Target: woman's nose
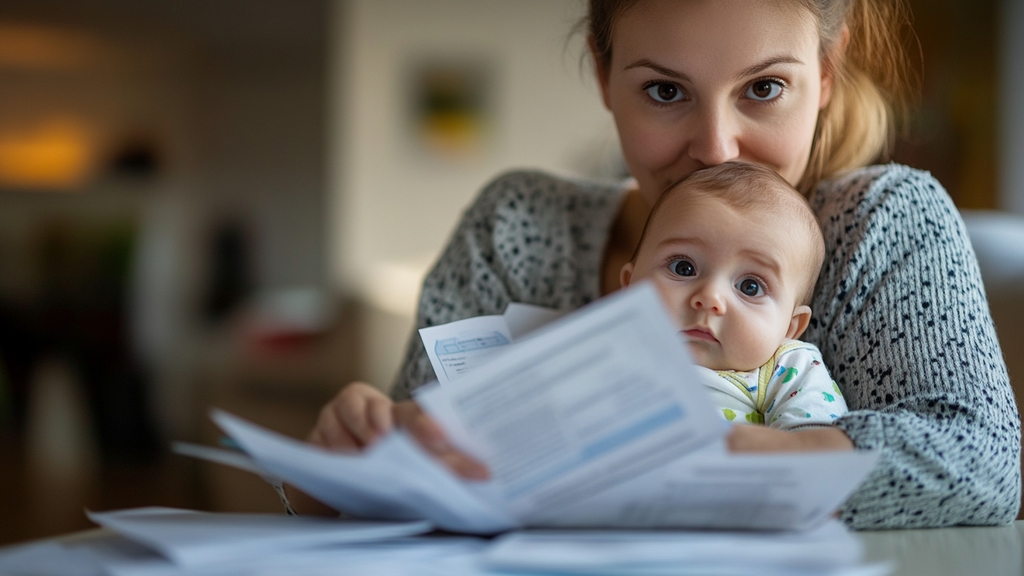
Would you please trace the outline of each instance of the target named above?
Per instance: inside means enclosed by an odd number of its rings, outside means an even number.
[[[697,289],[691,297],[690,302],[691,307],[697,310],[708,312],[718,315],[723,315],[726,311],[726,303],[721,292],[715,284],[709,282],[704,284]]]
[[[726,103],[709,102],[697,108],[690,128],[691,132],[688,153],[691,159],[706,167],[718,165],[739,158],[739,128],[734,113]]]

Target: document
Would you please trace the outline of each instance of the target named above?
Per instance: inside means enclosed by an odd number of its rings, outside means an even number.
[[[481,316],[418,330],[439,383],[445,384],[484,363],[497,352],[540,327],[562,316],[561,312],[541,307],[511,302],[502,315]]]
[[[496,533],[516,527],[518,523],[495,503],[481,499],[461,480],[424,452],[401,430],[389,435],[364,452],[347,454],[330,451],[271,432],[224,412],[215,411],[212,416],[216,424],[259,463],[259,468],[281,478],[333,508],[361,518],[391,520],[429,520],[438,528],[465,533]]]
[[[482,554],[482,564],[489,569],[511,573],[533,572],[567,574],[694,575],[748,574],[771,575],[884,574],[890,570],[887,566],[862,566],[863,547],[858,539],[837,521],[831,520],[810,531],[781,533],[705,531],[573,531],[527,530],[500,536]]]
[[[0,551],[0,574],[22,576],[106,576],[102,565],[90,554],[81,550],[73,550],[53,540],[15,546]]]
[[[640,476],[724,435],[727,429],[712,407],[675,327],[671,324],[654,289],[648,285],[621,292],[588,307],[586,311],[548,325],[543,331],[488,360],[485,369],[466,370],[447,385],[425,389],[417,398],[428,411],[446,403],[452,407],[433,414],[446,429],[456,429],[455,438],[473,437],[472,445],[464,447],[487,463],[509,510],[518,518],[531,520],[592,496],[629,479]]]
[[[429,532],[434,527],[427,521],[395,522],[361,521],[314,517],[287,516],[280,514],[241,514],[213,513],[157,507],[152,507],[104,513],[86,512],[93,522],[149,547],[181,566],[195,565],[293,549],[390,539]]]
[[[412,537],[370,542],[332,544],[283,550],[271,547],[242,556],[206,557],[200,562],[183,565],[149,548],[119,534],[101,531],[96,536],[71,543],[49,543],[33,545],[28,550],[5,556],[0,554],[0,573],[23,576],[201,576],[286,575],[300,574],[305,576],[347,574],[379,574],[393,576],[414,576],[433,575],[442,576],[495,574],[479,568],[479,555],[489,542],[483,539],[460,537]]]
[[[641,283],[558,320],[532,315],[543,327],[526,334],[516,314],[480,319],[448,331],[445,325],[426,330],[423,339],[444,353],[436,356],[446,381],[419,389],[416,401],[442,425],[451,441],[487,464],[493,477],[485,483],[458,479],[398,429],[363,453],[339,454],[286,438],[220,411],[212,418],[255,462],[254,469],[289,482],[335,508],[358,517],[391,520],[425,519],[446,530],[473,533],[493,533],[520,527],[577,527],[720,528],[787,530],[806,529],[824,523],[873,467],[878,454],[869,452],[744,456],[727,454],[722,443],[729,426],[714,409],[683,344],[652,286]],[[444,348],[453,337],[462,348]],[[472,355],[491,348],[484,357]]]

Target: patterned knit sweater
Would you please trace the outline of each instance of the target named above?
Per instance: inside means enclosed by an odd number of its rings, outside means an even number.
[[[827,252],[813,303],[814,316],[803,339],[818,345],[851,410],[836,422],[860,449],[880,449],[883,454],[876,469],[841,509],[841,518],[857,529],[999,524],[1013,521],[1020,505],[1020,422],[974,254],[958,212],[938,182],[928,174],[899,165],[868,167],[820,185],[810,201],[823,227]],[[620,186],[565,179],[538,172],[516,172],[503,175],[490,184],[465,213],[450,242],[425,281],[419,305],[419,328],[484,314],[500,314],[509,302],[522,302],[568,311],[599,298],[603,250],[625,190]],[[414,332],[392,393],[396,399],[408,399],[411,390],[435,377],[418,337]]]

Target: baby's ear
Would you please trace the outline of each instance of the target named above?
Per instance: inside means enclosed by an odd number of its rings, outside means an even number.
[[[788,339],[798,339],[804,332],[808,326],[812,312],[810,307],[805,305],[795,307],[786,336]]]
[[[630,283],[632,275],[634,268],[634,262],[626,262],[620,271],[620,287],[627,287]]]

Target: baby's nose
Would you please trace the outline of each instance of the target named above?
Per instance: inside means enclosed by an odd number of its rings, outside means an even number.
[[[720,292],[712,285],[708,284],[695,292],[690,303],[694,309],[709,312],[716,314],[724,314],[726,310],[725,301]]]

